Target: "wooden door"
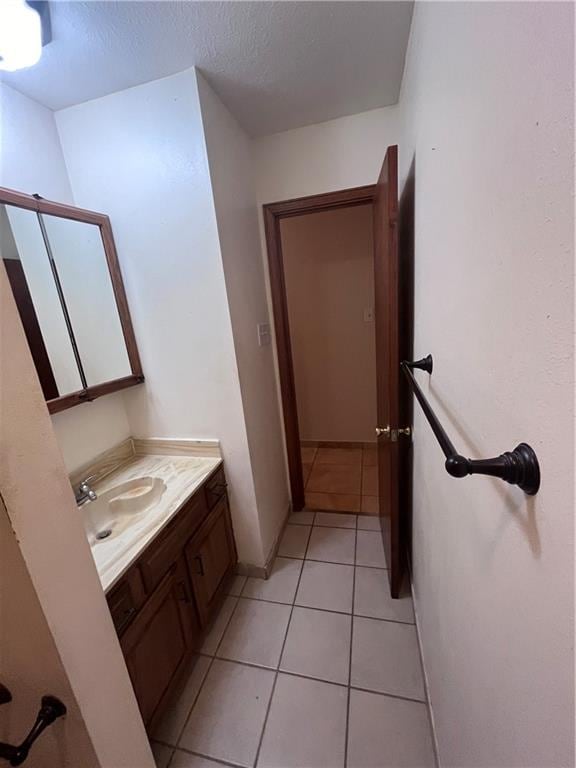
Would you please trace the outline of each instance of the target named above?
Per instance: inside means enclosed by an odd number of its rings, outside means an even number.
[[[196,637],[194,611],[188,583],[185,562],[181,557],[158,586],[121,638],[121,645],[144,723],[148,728],[153,721],[156,712],[160,710],[164,698],[168,696],[175,681],[187,667],[194,649]]]
[[[374,202],[375,313],[377,381],[377,416],[379,495],[381,528],[392,597],[399,597],[404,567],[406,543],[403,539],[404,528],[400,513],[399,486],[400,469],[398,429],[407,425],[400,425],[400,331],[399,324],[400,302],[398,240],[398,146],[390,146],[387,151],[377,184]]]
[[[236,562],[236,553],[229,511],[225,496],[214,509],[204,524],[187,546],[185,552],[197,607],[202,625],[205,626],[210,620],[213,607],[217,602],[226,578],[234,569]]]

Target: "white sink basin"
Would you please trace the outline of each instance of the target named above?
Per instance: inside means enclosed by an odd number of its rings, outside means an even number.
[[[120,544],[118,540],[127,534],[145,529],[146,524],[158,501],[166,490],[166,484],[162,479],[148,476],[129,480],[99,495],[97,499],[84,505],[82,511],[87,536],[91,547],[101,549],[113,542]]]

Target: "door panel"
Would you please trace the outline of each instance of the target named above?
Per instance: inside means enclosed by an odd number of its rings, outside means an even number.
[[[121,644],[144,723],[149,725],[174,679],[186,665],[194,648],[195,634],[195,623],[192,604],[188,589],[186,569],[182,558],[166,576],[122,637]]]
[[[225,578],[234,568],[236,561],[236,552],[227,500],[223,497],[200,530],[186,547],[185,553],[196,602],[202,625],[206,626],[210,618],[213,606],[218,599]]]
[[[400,513],[399,490],[400,463],[399,458],[398,428],[400,424],[400,403],[399,392],[400,380],[399,322],[400,302],[398,244],[398,146],[390,146],[387,151],[377,184],[374,207],[375,299],[378,427],[383,430],[378,439],[379,490],[381,527],[392,597],[399,597],[404,565],[405,546]]]
[[[413,360],[414,294],[414,228],[415,164],[414,159],[399,195],[398,226],[399,321],[399,340],[400,360]],[[412,521],[413,442],[411,437],[399,437],[399,495],[401,534],[407,564],[411,561]],[[399,388],[400,426],[404,427],[413,425],[413,398],[411,389],[407,384],[405,377],[401,374]]]

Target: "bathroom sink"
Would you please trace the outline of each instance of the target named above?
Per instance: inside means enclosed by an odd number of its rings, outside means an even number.
[[[84,505],[82,511],[87,536],[91,547],[101,548],[113,542],[119,543],[119,539],[128,537],[131,532],[142,532],[152,515],[154,508],[166,489],[163,479],[146,476],[124,482],[98,495],[97,499]]]

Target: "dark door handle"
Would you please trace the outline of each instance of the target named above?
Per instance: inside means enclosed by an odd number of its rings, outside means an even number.
[[[57,719],[65,715],[67,710],[65,705],[57,698],[53,696],[47,695],[42,697],[41,704],[36,720],[30,731],[22,743],[18,746],[0,742],[0,757],[8,761],[11,766],[19,766],[25,761],[33,744],[43,731]],[[4,702],[8,701],[4,697]]]

